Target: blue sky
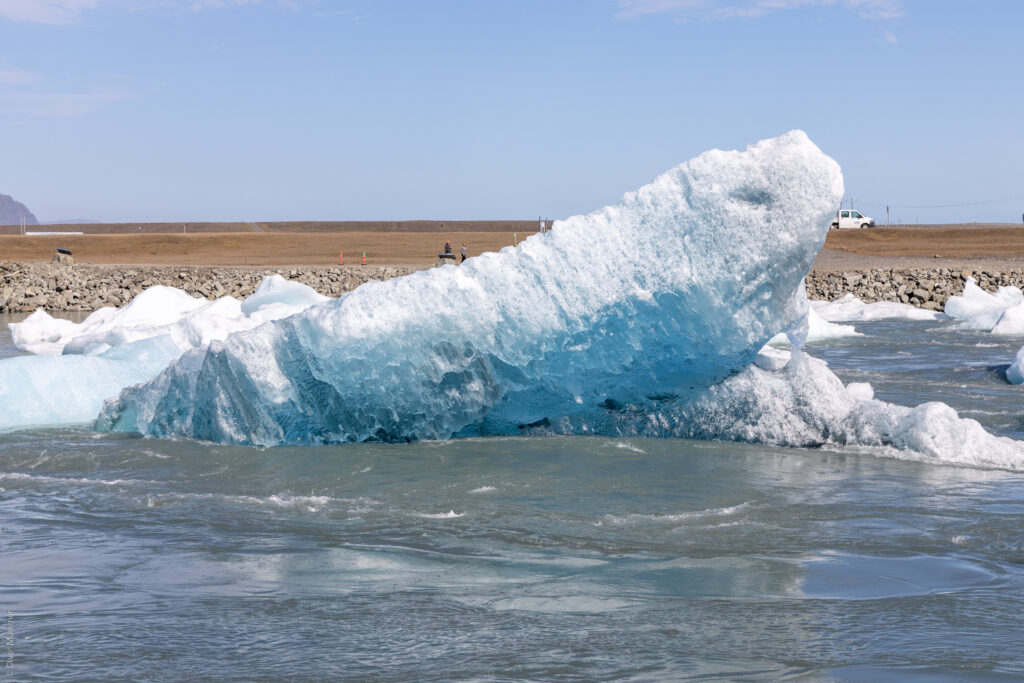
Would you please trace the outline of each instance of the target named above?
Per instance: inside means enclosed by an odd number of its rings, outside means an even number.
[[[843,166],[847,190],[863,210],[884,222],[887,203],[894,221],[1020,221],[1024,210],[1024,58],[1020,50],[1024,2],[943,0],[466,0],[0,0],[0,191],[26,203],[41,220],[306,220],[558,218],[594,210],[708,148],[733,149],[799,127]]]

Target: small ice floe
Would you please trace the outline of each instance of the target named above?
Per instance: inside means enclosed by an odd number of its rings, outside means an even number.
[[[805,342],[817,342],[849,337],[864,336],[859,332],[850,326],[836,324],[824,319],[816,311],[812,305],[808,308],[806,317],[807,331]],[[780,333],[771,339],[767,344],[776,346],[790,344],[790,337],[785,333]]]
[[[990,294],[981,289],[973,278],[967,278],[962,296],[950,296],[945,305],[945,313],[959,321],[960,328],[987,331],[995,334],[1016,335],[1024,335],[1024,294],[1016,287],[1000,287],[995,294]]]
[[[1012,384],[1019,385],[1024,383],[1024,345],[1018,351],[1013,362],[1006,371],[1007,380]]]
[[[811,301],[810,305],[818,316],[827,322],[860,322],[882,320],[927,321],[945,319],[947,316],[940,312],[923,309],[907,304],[885,301],[866,303],[851,294],[847,294],[841,298],[831,302],[821,301]]]

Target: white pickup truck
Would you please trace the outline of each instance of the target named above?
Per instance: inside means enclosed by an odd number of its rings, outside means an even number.
[[[832,220],[830,228],[835,229],[858,228],[867,228],[874,227],[875,223],[874,219],[863,215],[857,210],[850,209],[848,210],[841,210],[837,212],[837,217]]]

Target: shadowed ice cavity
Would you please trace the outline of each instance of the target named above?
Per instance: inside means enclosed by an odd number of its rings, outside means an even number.
[[[253,330],[235,334],[185,355],[152,381],[128,389],[106,405],[97,423],[100,428],[246,444],[318,443],[375,439],[394,441],[443,438],[471,434],[518,433],[521,428],[581,424],[627,407],[692,398],[751,362],[762,345],[776,333],[796,326],[807,311],[800,283],[825,239],[829,216],[844,192],[839,167],[797,130],[737,152],[710,151],[662,175],[610,207],[557,222],[551,231],[531,237],[518,247],[381,283],[370,283],[345,296]]]

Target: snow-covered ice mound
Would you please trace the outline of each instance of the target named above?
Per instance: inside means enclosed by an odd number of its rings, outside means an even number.
[[[15,346],[36,355],[10,358],[0,362],[0,428],[86,423],[94,420],[106,399],[116,396],[123,388],[151,379],[186,351],[207,346],[211,341],[224,339],[231,333],[295,313],[327,299],[305,285],[275,275],[266,278],[257,290],[243,302],[228,296],[212,302],[193,297],[180,290],[160,285],[147,289],[122,308],[100,308],[79,324],[54,318],[40,309],[21,322],[9,324]]]
[[[781,332],[768,341],[769,345],[790,345],[792,336],[799,346],[806,342],[824,342],[832,340],[860,336],[864,336],[851,326],[837,324],[826,320],[819,315],[813,306],[814,302],[809,300],[810,305],[806,312],[805,317],[796,333]]]
[[[961,328],[990,331],[995,334],[1016,335],[1024,335],[1024,294],[1016,286],[1000,287],[995,294],[990,294],[981,289],[973,278],[968,277],[962,295],[949,297],[944,307],[945,313],[958,321]]]
[[[608,415],[593,424],[567,422],[558,428],[565,432],[592,431],[629,435],[713,438],[797,447],[822,446],[861,447],[889,457],[972,466],[1024,470],[1024,448],[1019,441],[991,435],[975,420],[960,418],[952,408],[938,401],[909,408],[875,400],[870,385],[856,382],[845,387],[823,360],[818,360],[797,349],[788,363],[775,350],[770,368],[758,363],[693,397]]]
[[[841,298],[831,302],[821,301],[811,301],[810,305],[815,313],[824,320],[835,323],[844,322],[861,322],[883,320],[897,320],[920,321],[941,320],[947,318],[944,314],[901,303],[885,301],[866,303],[852,294],[847,294]]]
[[[567,220],[513,248],[390,281],[365,285],[347,296],[249,332],[238,333],[185,356],[150,383],[129,389],[106,406],[98,423],[103,428],[252,444],[313,443],[381,439],[398,441],[480,433],[516,433],[519,427],[566,417],[590,415],[657,396],[692,396],[750,363],[766,340],[799,322],[808,307],[800,285],[827,233],[828,219],[843,194],[840,170],[801,132],[793,132],[737,152],[711,151],[666,173],[613,206]]]

